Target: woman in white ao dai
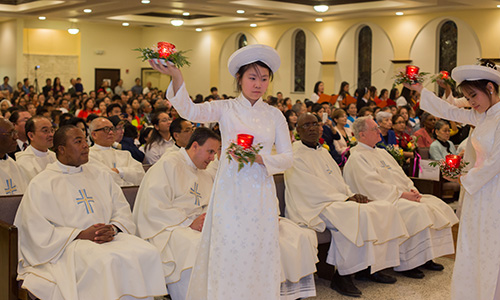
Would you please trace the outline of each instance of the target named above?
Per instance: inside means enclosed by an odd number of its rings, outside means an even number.
[[[500,169],[500,101],[499,96],[500,72],[490,67],[484,66],[461,66],[453,69],[452,76],[474,110],[465,110],[452,105],[438,98],[431,92],[418,85],[413,85],[412,88],[421,92],[421,108],[438,117],[453,121],[461,122],[477,126],[471,136],[471,142],[476,153],[476,161],[467,174],[461,175],[457,181],[461,183],[464,188],[465,192],[459,228],[459,235],[457,243],[457,252],[452,282],[452,299],[475,300],[483,300],[500,299]]]
[[[290,167],[293,159],[288,125],[282,113],[262,101],[262,96],[265,92],[274,71],[279,68],[279,56],[273,48],[262,45],[252,45],[240,49],[231,56],[228,64],[231,74],[236,77],[242,93],[235,99],[223,100],[194,104],[190,99],[179,70],[171,65],[165,66],[150,62],[153,67],[161,72],[172,76],[172,82],[167,91],[167,97],[182,117],[194,122],[219,122],[222,141],[222,155],[202,233],[202,239],[199,252],[192,274],[187,299],[280,299],[280,274],[281,270],[278,237],[278,210],[275,186],[272,175]],[[252,166],[246,165],[238,172],[238,164],[225,158],[227,146],[241,133],[254,135],[254,144],[261,143],[263,147]],[[271,150],[274,143],[278,154],[271,155]]]

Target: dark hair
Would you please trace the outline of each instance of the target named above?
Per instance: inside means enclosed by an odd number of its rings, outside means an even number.
[[[319,81],[315,83],[314,90],[313,90],[315,94],[318,94],[319,89],[319,85],[324,82],[320,81]]]
[[[271,100],[267,103],[272,106],[277,106],[278,102],[278,98],[273,96],[271,96],[270,99]]]
[[[217,87],[212,87],[210,90],[210,92],[218,91]]]
[[[24,78],[23,81],[25,84],[28,80],[28,78]]]
[[[93,101],[94,103],[94,108],[96,104],[96,103],[95,99],[91,98],[87,98],[89,99],[85,100],[83,107],[83,110],[87,110],[87,104],[89,101]],[[93,108],[92,109],[93,111]]]
[[[377,88],[374,86],[370,86],[369,88],[370,96],[374,97],[373,98],[377,96],[376,94]]]
[[[2,79],[6,80],[4,79],[9,79],[9,77],[8,76],[4,76],[5,77]]]
[[[323,107],[323,105],[319,103],[314,103],[311,108],[311,112],[314,113],[316,113],[320,111]]]
[[[68,137],[67,132],[74,129],[78,129],[79,130],[75,125],[65,125],[61,127],[55,132],[55,133],[53,137],[53,148],[57,156],[59,155],[59,151],[58,147],[62,145],[62,146],[66,145],[67,137]]]
[[[404,121],[404,117],[398,113],[396,115],[395,113],[392,117],[392,121],[393,125],[395,124],[397,119],[399,118],[403,118]]]
[[[151,146],[153,143],[161,141],[163,138],[159,131],[154,127],[155,126],[159,124],[159,120],[160,120],[159,116],[164,113],[168,115],[170,118],[170,115],[165,111],[154,112],[156,113],[151,117],[151,122],[153,126],[153,130],[151,137],[147,143],[145,145],[145,150],[150,150]]]
[[[380,98],[385,94],[383,93],[388,92],[388,90],[384,88],[385,89],[382,89],[379,95],[379,99]]]
[[[392,88],[390,92],[389,99],[396,101],[395,100],[396,94],[399,90],[396,88]]]
[[[176,141],[174,137],[174,133],[180,133],[182,130],[182,122],[186,121],[188,121],[184,119],[179,117],[172,121],[171,126],[170,124],[169,131],[171,136],[174,141]]]
[[[88,115],[86,119],[87,122],[89,123],[93,120],[100,117],[101,116],[96,115],[98,114],[92,113]]]
[[[499,93],[499,85],[495,82],[483,79],[481,80],[468,81],[466,80],[464,81],[458,85],[458,90],[462,93],[465,91],[469,93],[473,90],[477,90],[483,93],[489,97],[489,98],[491,102],[491,96],[490,92],[487,87],[488,83],[490,83],[493,85],[494,89],[497,94]]]
[[[356,90],[357,98],[355,98],[359,101],[361,101],[362,100],[364,95],[368,92],[368,89],[365,87],[361,88],[359,88]]]
[[[192,102],[197,103],[203,103],[203,95],[199,94],[198,93],[195,97],[194,101]]]
[[[116,103],[111,103],[113,104],[108,105],[106,109],[106,115],[109,116],[109,115],[115,107],[121,108],[120,109],[121,112],[122,108],[120,104]]]
[[[286,111],[285,110],[284,115],[288,124],[289,130],[293,130],[296,125],[297,124],[291,124],[289,119],[292,114],[295,114],[297,117],[297,113],[293,110],[291,109]]]
[[[35,115],[26,121],[25,126],[25,132],[29,142],[31,143],[31,141],[28,135],[28,132],[35,132],[35,121],[40,119],[44,119],[48,120],[47,118],[41,115]]]
[[[237,84],[237,90],[241,92],[241,85],[240,83],[242,78],[244,74],[248,69],[253,68],[257,71],[257,66],[259,66],[265,68],[269,71],[269,80],[272,81],[274,77],[273,76],[273,72],[269,66],[261,61],[255,61],[257,62],[250,63],[246,65],[240,67],[238,71],[236,72],[235,76]]]
[[[138,134],[138,132],[137,128],[128,121],[125,121],[124,127],[124,131],[123,135],[124,137],[137,138]]]
[[[193,133],[191,136],[187,145],[184,149],[189,150],[194,142],[198,142],[198,145],[203,146],[206,141],[211,138],[221,142],[221,139],[219,135],[212,130],[208,128],[204,127],[198,127]]]
[[[349,83],[345,81],[344,80],[341,84],[339,92],[339,96],[342,96],[343,98],[347,95],[349,95],[349,92],[344,91],[345,86],[349,85]]]
[[[146,126],[141,129],[139,139],[140,144],[143,145],[146,143],[146,138],[153,129],[153,127],[147,126]]]
[[[20,108],[20,109],[13,111],[12,112],[10,118],[9,116],[9,120],[12,124],[16,124],[20,116],[19,115],[20,111],[21,112],[27,111],[26,112],[28,111],[25,109]]]

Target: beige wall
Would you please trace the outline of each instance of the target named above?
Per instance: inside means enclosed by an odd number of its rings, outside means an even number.
[[[3,84],[3,76],[9,76],[10,80],[9,84],[14,88],[17,82],[21,79],[17,77],[17,68],[16,64],[17,56],[17,24],[16,20],[7,21],[0,24],[0,47],[1,51],[0,60],[0,84]]]
[[[283,58],[283,67],[276,75],[276,80],[270,88],[269,93],[274,93],[279,90],[287,96],[291,95],[292,67],[290,63],[291,53],[291,34],[297,29],[303,29],[308,35],[308,47],[306,97],[311,93],[314,83],[318,80],[325,81],[327,93],[336,93],[342,80],[350,81],[352,89],[355,85],[356,71],[356,30],[363,24],[369,24],[374,34],[374,55],[372,71],[376,72],[380,68],[386,71],[373,74],[372,81],[380,89],[392,86],[392,75],[405,64],[393,64],[390,60],[412,59],[415,64],[421,64],[423,71],[436,72],[436,33],[437,27],[444,19],[450,19],[456,22],[459,28],[458,64],[473,63],[477,57],[500,58],[500,45],[497,41],[500,27],[500,10],[489,9],[458,12],[448,12],[417,15],[362,18],[354,18],[318,23],[314,22],[282,24],[254,28],[244,27],[237,27],[214,30],[199,33],[190,28],[164,27],[160,28],[124,27],[117,25],[86,23],[79,24],[81,45],[80,50],[80,69],[75,71],[83,78],[84,85],[88,88],[93,86],[95,68],[120,68],[126,89],[133,85],[134,77],[141,77],[141,68],[149,68],[148,64],[137,59],[138,54],[130,50],[137,47],[148,47],[159,41],[168,41],[174,43],[180,49],[192,49],[188,54],[193,66],[182,69],[191,95],[199,93],[207,95],[211,86],[219,86],[219,93],[234,94],[234,81],[227,71],[227,59],[235,48],[235,39],[238,34],[244,32],[249,38],[250,43],[263,43],[278,49]],[[69,22],[54,22],[22,19],[0,23],[0,42],[16,46],[2,52],[0,70],[2,74],[12,74],[15,68],[17,80],[26,76],[28,71],[23,65],[23,52],[24,28],[43,28],[59,30],[65,30],[70,26]],[[316,61],[337,61],[338,65],[319,65]],[[169,81],[157,79],[162,86]],[[308,54],[314,54],[314,58],[310,58]]]

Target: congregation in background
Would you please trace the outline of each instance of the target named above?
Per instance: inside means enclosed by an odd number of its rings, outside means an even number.
[[[122,79],[112,86],[105,80],[97,90],[86,89],[80,78],[72,79],[66,89],[58,79],[48,79],[40,92],[26,79],[13,88],[7,76],[0,88],[0,140],[2,195],[25,194],[16,225],[22,228],[19,277],[30,291],[41,299],[91,297],[97,294],[79,292],[95,276],[102,276],[105,287],[116,272],[121,274],[120,280],[136,282],[132,286],[116,283],[111,289],[101,288],[109,299],[125,295],[137,298],[159,296],[169,293],[173,300],[185,299],[210,197],[219,162],[226,159],[226,153],[220,153],[221,143],[219,122],[191,122],[178,112],[167,98],[166,91],[136,79],[136,85],[124,88]],[[451,227],[459,221],[450,207],[434,196],[420,194],[411,181],[418,163],[418,149],[428,149],[431,159],[438,160],[451,153],[463,156],[471,126],[438,118],[420,109],[420,94],[410,89],[364,87],[351,91],[349,83],[343,82],[337,95],[325,95],[323,82],[316,82],[312,96],[306,99],[295,99],[280,92],[263,100],[286,119],[289,137],[293,144],[293,166],[284,171],[286,210],[279,223],[281,300],[315,296],[314,277],[318,243],[315,232],[331,231],[331,244],[326,263],[336,266],[330,287],[344,295],[358,297],[362,294],[350,277],[393,285],[397,279],[381,271],[390,268],[409,278],[422,279],[427,271],[440,271],[443,267],[432,260],[454,252]],[[121,251],[119,245],[110,250],[120,253],[106,274],[98,274],[99,264],[107,260],[109,253],[99,253],[99,260],[93,261],[91,256],[75,257],[93,249],[94,243],[67,245],[67,238],[78,240],[82,235],[92,241],[116,239],[121,243],[136,243],[135,251]],[[57,200],[54,194],[83,200],[87,210],[68,217],[46,208],[39,212],[43,197],[53,199],[53,209]],[[44,290],[43,275],[58,283],[66,281],[61,272],[76,272],[82,279],[78,284]],[[189,96],[194,104],[217,101],[235,101],[233,96],[220,94],[214,86],[207,95]],[[119,188],[127,186],[140,186],[135,207],[131,212]],[[145,278],[126,278],[130,271],[119,263],[131,255],[138,258],[127,267],[140,269]],[[459,99],[454,89],[439,81],[444,91],[442,98],[450,102]],[[72,253],[61,261],[76,267],[45,264],[63,257],[62,251]],[[35,237],[26,233],[35,230],[33,226],[46,229],[43,237]],[[375,162],[384,161],[386,178],[382,178]],[[36,249],[49,241],[53,243],[46,252],[36,253]],[[384,184],[384,191],[373,186],[388,178],[400,178]],[[91,200],[93,196],[110,199],[102,206]],[[66,231],[73,226],[88,229],[81,231]],[[90,217],[89,209],[98,212],[99,218]],[[365,177],[357,172],[361,169],[372,172]],[[44,216],[54,221],[58,226],[51,226]],[[93,272],[84,274],[87,267]],[[72,210],[64,208],[65,215]]]

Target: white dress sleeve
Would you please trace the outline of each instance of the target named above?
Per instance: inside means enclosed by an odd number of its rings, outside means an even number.
[[[181,117],[193,122],[199,123],[208,122],[218,122],[226,106],[225,100],[221,100],[209,102],[204,102],[196,105],[190,98],[184,82],[175,94],[171,82],[166,93],[166,97],[173,105]]]
[[[421,94],[420,108],[425,111],[426,111],[437,117],[446,119],[447,120],[470,124],[475,126],[477,123],[478,113],[474,111],[462,109],[455,106],[439,98],[435,94],[428,90],[424,88]]]
[[[275,144],[276,150],[278,154],[261,154],[262,158],[267,171],[268,176],[278,173],[283,172],[287,169],[291,167],[293,162],[293,154],[291,144],[290,136],[287,123],[285,118],[280,112],[275,118],[276,125],[275,140]]]

